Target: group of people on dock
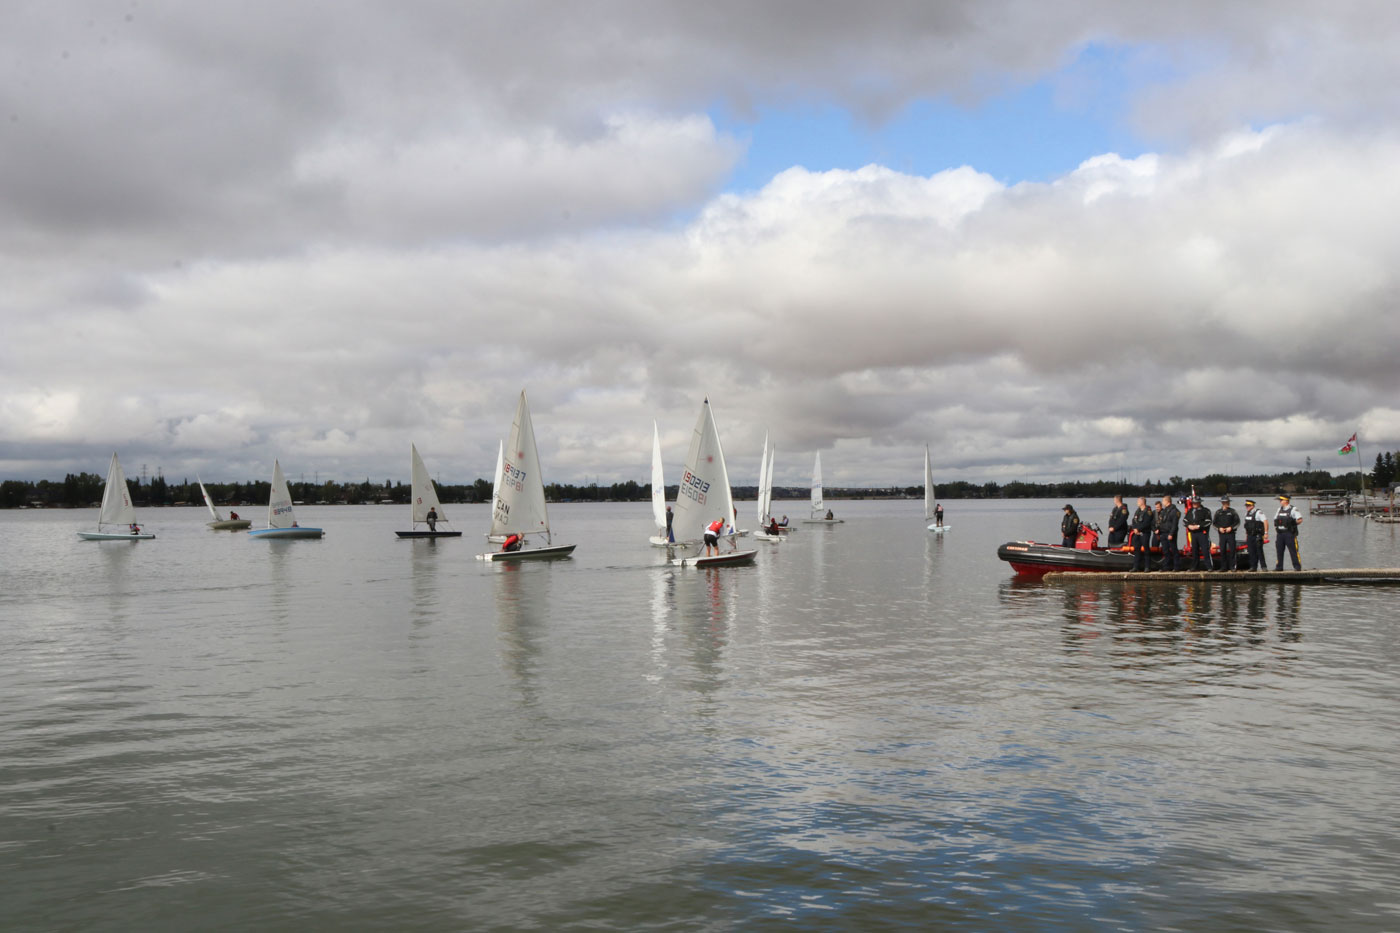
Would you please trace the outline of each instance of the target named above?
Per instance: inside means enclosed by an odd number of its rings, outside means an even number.
[[[1108,520],[1108,548],[1129,547],[1134,557],[1133,572],[1150,571],[1152,553],[1160,553],[1160,569],[1165,571],[1188,570],[1269,570],[1264,546],[1268,541],[1269,518],[1253,499],[1246,499],[1243,519],[1232,506],[1229,494],[1220,496],[1220,508],[1213,513],[1195,493],[1180,499],[1184,514],[1169,493],[1149,508],[1147,496],[1139,496],[1131,517],[1121,495],[1114,495],[1114,505]],[[1295,572],[1302,569],[1299,553],[1299,524],[1304,516],[1292,506],[1290,495],[1278,495],[1279,508],[1272,520],[1276,553],[1275,570],[1282,570],[1286,553]],[[1074,547],[1079,538],[1082,524],[1072,505],[1066,503],[1061,527],[1063,546]],[[1212,526],[1218,535],[1219,568],[1213,566],[1210,536]],[[1240,566],[1237,535],[1242,525],[1245,536],[1245,566]],[[1178,547],[1178,539],[1183,523],[1186,534],[1185,550]]]

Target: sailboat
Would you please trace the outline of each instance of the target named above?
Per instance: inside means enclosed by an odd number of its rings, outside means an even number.
[[[205,504],[211,515],[212,519],[206,526],[214,530],[239,530],[248,529],[251,525],[251,520],[237,518],[234,512],[234,517],[226,519],[215,505],[203,483],[201,478],[197,476],[197,481]]]
[[[925,449],[924,476],[925,494],[925,521],[931,521],[935,518],[936,498],[931,469],[929,449],[926,444]],[[937,534],[941,534],[949,530],[951,526],[939,523],[932,523],[927,526],[928,530]]]
[[[546,546],[534,547],[522,546],[519,550],[487,552],[476,557],[486,561],[513,561],[562,558],[570,556],[577,545],[553,545],[549,524],[536,442],[525,391],[522,390],[508,439],[512,456],[504,459],[502,447],[502,464],[496,485],[492,521],[488,536],[544,535]]]
[[[815,458],[811,490],[811,517],[802,519],[802,523],[831,525],[843,523],[843,519],[828,518],[824,516],[827,511],[824,501],[820,456],[819,451]]]
[[[98,519],[98,527],[96,532],[78,532],[79,537],[86,540],[129,540],[152,539],[156,535],[139,531],[124,474],[115,451],[111,459]],[[103,530],[106,526],[123,527],[122,532],[108,532]]]
[[[705,529],[717,519],[723,519],[726,524],[732,522],[735,513],[730,485],[719,436],[707,397],[703,403],[685,463],[685,469],[680,481],[672,528],[676,541],[694,545],[702,541]],[[731,537],[731,550],[717,555],[674,558],[671,562],[678,566],[706,567],[748,563],[754,560],[756,549],[738,550]]]
[[[250,536],[270,539],[321,538],[325,532],[320,528],[299,526],[295,518],[293,505],[287,483],[279,462],[275,460],[268,507],[268,527],[249,531]]]
[[[674,545],[674,541],[667,534],[667,513],[665,497],[664,471],[659,436],[659,428],[654,420],[654,433],[652,459],[652,474],[651,478],[653,517],[658,533],[649,538],[649,543],[656,547],[669,547]]]
[[[394,532],[400,538],[430,538],[461,537],[462,531],[436,530],[437,523],[448,524],[447,519],[432,481],[415,445],[411,443],[411,512],[412,530]],[[417,525],[429,523],[429,512],[434,512],[433,521],[428,529],[419,530]]]
[[[769,447],[767,433],[765,433],[763,451],[760,461],[760,471],[757,498],[757,516],[759,527],[753,536],[757,539],[772,543],[780,543],[783,539],[781,534],[769,534],[768,530],[771,514],[772,487],[773,481],[773,466],[775,449]]]

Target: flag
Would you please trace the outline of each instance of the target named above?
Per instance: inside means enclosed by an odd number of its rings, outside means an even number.
[[[1355,451],[1355,444],[1357,439],[1357,435],[1355,432],[1349,439],[1338,451],[1338,455],[1347,455]]]

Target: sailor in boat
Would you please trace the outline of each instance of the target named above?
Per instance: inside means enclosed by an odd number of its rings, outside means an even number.
[[[1082,524],[1075,510],[1071,504],[1066,504],[1063,508],[1064,515],[1061,526],[1063,547],[1074,547],[1077,541]]]
[[[1212,522],[1219,535],[1219,543],[1222,571],[1233,571],[1237,569],[1236,561],[1237,555],[1236,530],[1240,521],[1239,515],[1230,505],[1231,499],[1229,495],[1223,495],[1220,500],[1221,506],[1213,515]]]
[[[1112,547],[1121,545],[1126,538],[1128,530],[1129,514],[1128,508],[1123,502],[1121,494],[1114,494],[1114,505],[1108,521],[1108,535],[1107,546]]]
[[[239,517],[237,512],[230,511],[230,520],[238,520]]]
[[[435,507],[431,507],[425,516],[425,520],[428,526],[430,533],[435,531],[435,527],[438,517]]]
[[[1162,559],[1161,569],[1165,571],[1175,571],[1179,569],[1180,557],[1177,545],[1177,537],[1181,513],[1173,502],[1170,494],[1164,494],[1161,501],[1161,512],[1157,519],[1157,526],[1160,533],[1160,543]]]
[[[825,520],[830,521],[834,520],[834,515],[832,510],[828,509],[825,516]]]
[[[713,522],[706,528],[703,538],[706,552],[706,556],[718,556],[719,552],[718,543],[718,539],[724,530],[725,522],[724,518],[720,517]]]
[[[776,536],[781,533],[781,529],[777,519],[770,516],[770,521],[766,531],[771,536]]]
[[[941,503],[936,505],[934,514],[935,524],[936,527],[942,527],[943,525],[944,511]]]
[[[1267,570],[1267,561],[1263,547],[1267,540],[1268,519],[1265,513],[1256,507],[1255,500],[1245,499],[1246,511],[1244,519],[1248,559],[1248,570]]]
[[[672,526],[673,524],[674,515],[671,505],[666,507],[665,519],[666,517],[666,538],[669,543],[674,544],[675,540]]]
[[[780,527],[786,528],[789,524],[789,520],[787,516],[783,515],[780,522],[778,523]]]
[[[136,535],[141,533],[141,530],[138,524],[133,522],[129,524],[129,534]]]
[[[1146,496],[1138,496],[1137,508],[1132,518],[1132,529],[1130,539],[1134,557],[1133,572],[1147,572],[1150,568],[1150,540],[1155,521],[1154,511],[1147,506]]]
[[[523,535],[517,533],[513,533],[504,540],[502,547],[502,552],[512,552],[520,550],[523,545]]]

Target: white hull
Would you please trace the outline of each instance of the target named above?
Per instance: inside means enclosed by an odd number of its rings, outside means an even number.
[[[308,527],[295,527],[291,528],[268,528],[249,531],[249,535],[256,538],[269,539],[318,539],[324,536],[323,529]]]
[[[251,520],[239,519],[225,519],[206,523],[208,528],[215,530],[244,530],[251,528]]]
[[[756,556],[757,550],[749,550],[735,551],[713,556],[698,556],[672,559],[671,564],[680,567],[694,567],[699,568],[746,564],[752,562]]]
[[[156,537],[153,533],[141,533],[137,534],[123,533],[83,532],[77,532],[78,536],[85,540],[135,540],[152,539]]]
[[[940,534],[950,530],[951,526],[947,524],[939,525],[930,524],[928,527],[928,531],[936,534]]]
[[[561,545],[535,548],[523,548],[519,550],[507,552],[503,551],[491,552],[477,555],[477,559],[489,562],[506,562],[530,560],[546,560],[570,557],[577,545]]]
[[[783,539],[783,535],[772,535],[765,533],[755,533],[753,536],[755,539],[771,543],[781,543]]]
[[[675,547],[676,543],[670,541],[666,538],[658,536],[653,536],[648,539],[651,546],[660,548]]]
[[[802,524],[832,525],[844,523],[844,520],[838,519],[802,519]]]

